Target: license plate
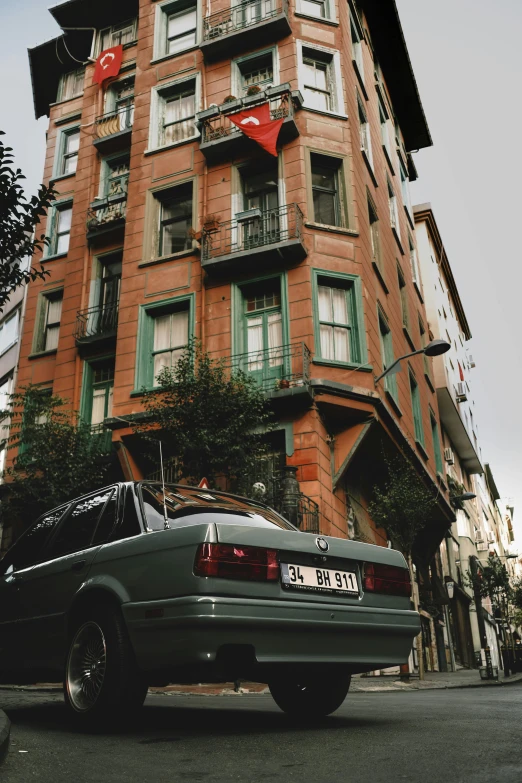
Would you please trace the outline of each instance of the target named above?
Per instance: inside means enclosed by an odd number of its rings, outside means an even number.
[[[352,572],[299,565],[281,563],[282,586],[286,589],[293,589],[324,593],[334,593],[346,595],[359,595],[359,591],[356,573]]]

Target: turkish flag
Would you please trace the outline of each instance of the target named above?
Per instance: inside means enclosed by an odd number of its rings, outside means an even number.
[[[273,120],[271,118],[269,104],[265,103],[250,109],[244,110],[229,116],[230,121],[235,125],[247,136],[255,141],[264,149],[273,156],[277,156],[276,144],[280,129],[283,123],[283,119]]]
[[[123,47],[120,43],[120,45],[107,49],[100,53],[96,61],[93,79],[93,83],[103,84],[104,81],[119,74],[123,55]]]
[[[465,380],[464,374],[462,368],[460,364],[460,362],[458,362],[459,371],[460,379],[461,382],[464,382]]]

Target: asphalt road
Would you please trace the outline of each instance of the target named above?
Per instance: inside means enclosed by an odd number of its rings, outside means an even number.
[[[10,753],[0,772],[1,783],[125,783],[171,783],[175,781],[272,781],[310,783],[391,783],[407,781],[423,783],[517,783],[522,780],[522,684],[494,688],[421,691],[410,693],[352,693],[335,715],[311,725],[300,725],[280,712],[268,695],[208,696],[149,696],[137,723],[131,728],[101,735],[76,733],[70,725],[60,695],[0,691],[0,704],[13,723]]]

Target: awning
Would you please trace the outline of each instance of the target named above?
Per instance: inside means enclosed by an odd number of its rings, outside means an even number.
[[[68,0],[52,7],[48,10],[62,28],[81,27],[93,27],[100,29],[120,23],[138,16],[139,5],[138,0]]]

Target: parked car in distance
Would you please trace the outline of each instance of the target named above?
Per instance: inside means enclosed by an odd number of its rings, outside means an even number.
[[[65,702],[72,714],[85,723],[97,723],[142,705],[149,685],[242,679],[267,683],[280,709],[300,715],[326,715],[339,708],[347,694],[352,674],[404,663],[420,626],[418,614],[411,609],[409,572],[403,554],[390,549],[339,538],[302,533],[267,505],[226,493],[183,486],[144,481],[115,484],[65,504],[43,515],[11,548],[0,562],[0,682],[64,681]]]

